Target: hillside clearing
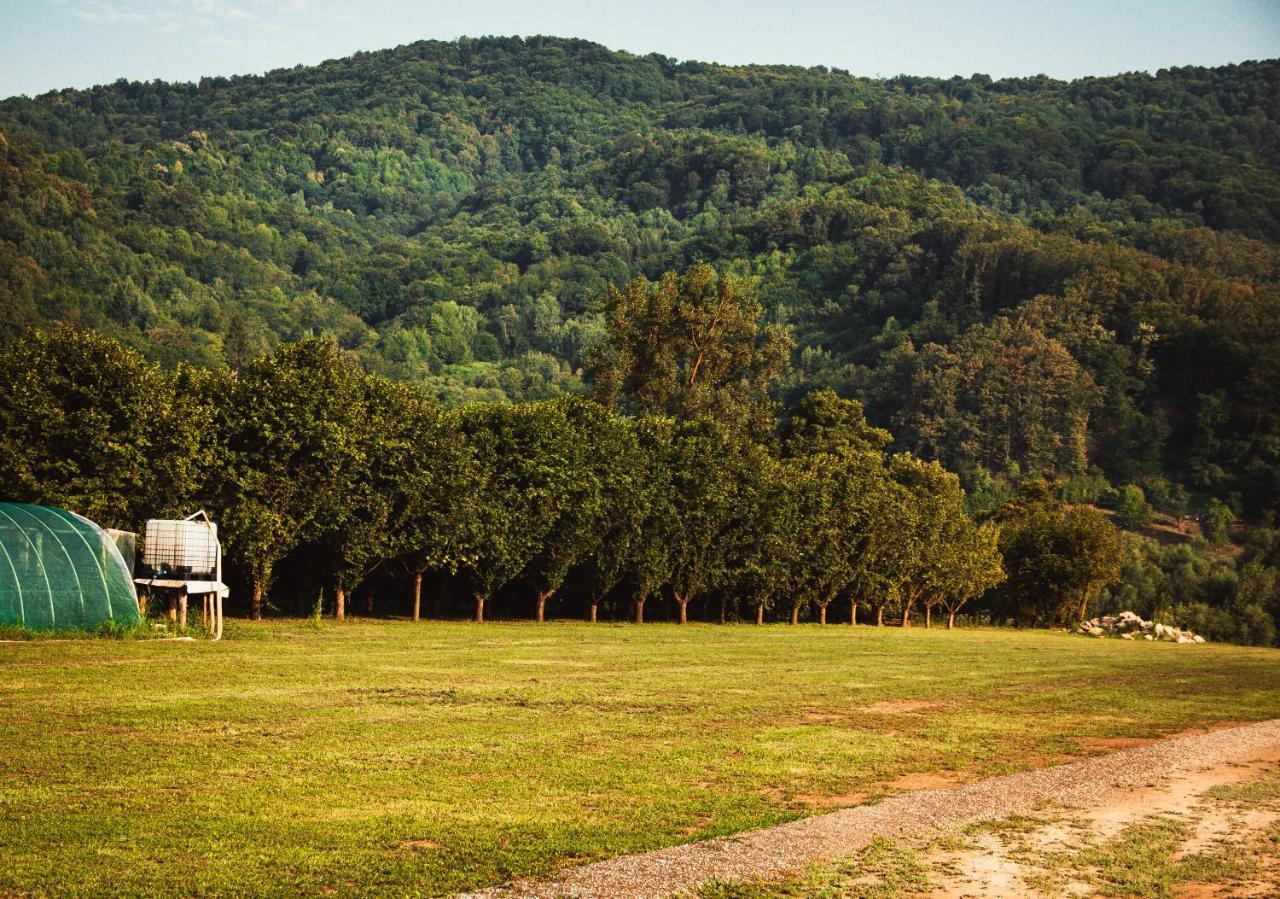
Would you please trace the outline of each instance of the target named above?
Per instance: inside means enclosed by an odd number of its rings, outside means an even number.
[[[366,621],[317,629],[303,623],[240,624],[221,645],[91,640],[0,645],[0,747],[7,761],[0,775],[0,892],[79,893],[445,893],[548,872],[558,866],[737,832],[883,796],[924,775],[964,782],[1099,752],[1100,740],[1143,739],[1280,715],[1280,669],[1273,651],[1221,646],[1139,645],[1042,632],[885,630],[847,627],[490,625]]]

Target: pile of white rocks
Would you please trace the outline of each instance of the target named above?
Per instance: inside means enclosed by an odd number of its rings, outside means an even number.
[[[1118,636],[1124,639],[1160,640],[1182,644],[1204,643],[1205,639],[1191,631],[1145,620],[1131,611],[1125,611],[1116,616],[1111,615],[1090,619],[1080,625],[1079,631],[1084,634],[1100,637],[1109,636]]]

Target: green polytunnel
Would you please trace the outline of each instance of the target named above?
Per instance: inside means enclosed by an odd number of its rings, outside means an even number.
[[[103,529],[82,516],[59,508],[15,503],[0,503],[0,624],[14,624],[37,630],[64,629],[93,629],[108,621],[128,626],[140,621],[137,596],[130,572],[114,540]]]

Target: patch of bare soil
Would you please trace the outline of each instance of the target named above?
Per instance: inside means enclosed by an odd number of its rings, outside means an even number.
[[[859,708],[857,711],[878,714],[911,714],[923,712],[937,707],[939,703],[919,700],[888,700],[875,702]]]
[[[1168,815],[1189,822],[1191,832],[1170,861],[1255,839],[1280,820],[1280,810],[1261,808],[1240,808],[1205,795],[1214,787],[1247,783],[1278,772],[1280,751],[1272,750],[1247,763],[1228,763],[1200,771],[1154,778],[1151,786],[1109,794],[1097,804],[1073,810],[1069,818],[1054,816],[978,831],[960,850],[947,845],[930,850],[923,859],[931,881],[930,899],[964,899],[989,896],[1045,897],[1050,896],[1090,896],[1098,894],[1085,872],[1062,868],[1061,860],[1116,837],[1128,827],[1154,815]],[[1180,886],[1176,894],[1183,899],[1277,895],[1278,884],[1219,884],[1192,882]],[[1049,859],[1057,859],[1056,877],[1045,870]]]
[[[1179,887],[1175,894],[1176,899],[1222,899],[1231,895],[1230,887],[1206,883],[1192,882]]]
[[[946,788],[964,782],[965,778],[962,774],[952,771],[935,771],[931,772],[917,772],[905,774],[887,782],[886,786],[900,790],[910,791]]]
[[[413,839],[400,841],[397,848],[411,850],[433,850],[438,848],[438,843],[428,839]]]

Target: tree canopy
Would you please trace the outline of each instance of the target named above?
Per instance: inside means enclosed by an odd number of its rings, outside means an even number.
[[[1137,484],[1151,497],[1212,494],[1253,519],[1280,504],[1280,255],[1280,108],[1275,61],[1083,79],[859,78],[823,67],[723,66],[617,53],[585,41],[540,37],[427,42],[251,77],[117,84],[0,101],[0,340],[31,326],[70,322],[114,337],[164,367],[244,368],[263,351],[310,336],[331,336],[367,370],[421,385],[449,407],[476,401],[545,399],[589,389],[654,413],[750,421],[763,434],[767,394],[787,404],[820,387],[863,402],[872,425],[891,431],[899,448],[946,463],[971,490],[988,478],[1008,486],[1027,474],[1066,479],[1096,468],[1115,485]]]

